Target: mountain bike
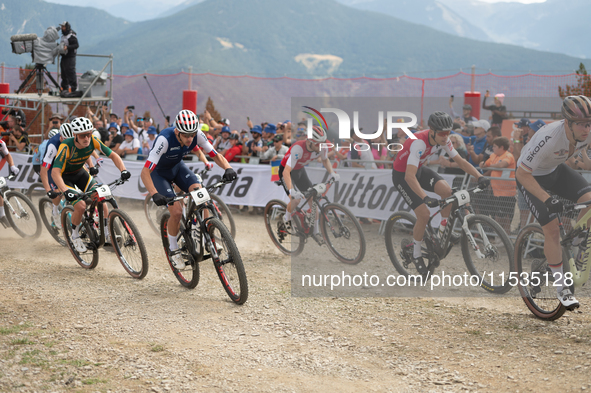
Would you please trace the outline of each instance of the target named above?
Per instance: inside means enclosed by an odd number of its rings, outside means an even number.
[[[176,269],[171,262],[168,237],[168,220],[171,214],[167,211],[161,216],[160,232],[163,246],[170,266],[176,278],[183,286],[191,289],[196,287],[199,281],[199,263],[206,260],[211,259],[222,285],[231,300],[237,304],[243,304],[248,299],[248,285],[245,269],[238,249],[230,232],[224,223],[220,220],[218,210],[214,203],[210,192],[230,182],[221,181],[211,186],[200,188],[169,199],[169,205],[186,198],[185,203],[185,210],[181,219],[177,242],[186,266],[184,269]],[[205,219],[203,214],[205,210],[209,210],[209,216]]]
[[[60,223],[55,223],[53,217],[53,202],[49,197],[45,196],[40,198],[38,203],[39,211],[40,216],[43,223],[50,234],[59,244],[65,247],[67,246],[66,241],[63,236],[63,232],[60,227],[61,223],[61,212],[65,205],[63,198],[60,202],[58,206],[58,211],[60,215]]]
[[[500,294],[508,292],[511,288],[509,281],[509,274],[513,266],[513,246],[506,233],[500,225],[490,217],[474,213],[470,204],[474,194],[485,191],[478,187],[469,190],[453,191],[452,196],[439,201],[439,210],[432,215],[428,222],[423,240],[422,255],[428,271],[422,275],[424,279],[428,279],[439,265],[441,260],[447,256],[453,247],[452,236],[454,226],[458,221],[461,225],[461,244],[463,259],[469,271],[473,276],[477,276],[481,287],[491,293]],[[409,212],[403,211],[397,211],[389,217],[385,230],[385,238],[387,251],[393,265],[400,274],[408,277],[420,275],[413,261],[413,246],[407,246],[413,242],[413,230],[417,218]],[[438,235],[440,229],[434,230],[431,223],[435,216],[448,205],[452,205],[451,212],[442,236]]]
[[[148,273],[148,255],[141,234],[128,214],[118,208],[118,205],[112,194],[112,189],[124,183],[121,178],[107,185],[99,185],[90,191],[81,194],[79,199],[86,201],[86,206],[79,229],[80,237],[88,250],[83,253],[78,252],[74,246],[71,238],[72,234],[71,216],[74,211],[74,207],[69,205],[63,208],[61,214],[61,220],[63,235],[67,245],[78,264],[86,269],[94,269],[98,263],[98,249],[105,244],[105,229],[103,204],[108,203],[112,208],[108,215],[108,229],[114,251],[123,267],[133,278],[141,279]]]
[[[299,205],[292,214],[291,225],[285,223],[283,218],[287,208],[287,204],[281,200],[275,199],[268,202],[264,210],[265,225],[268,233],[276,247],[286,255],[297,256],[302,252],[308,237],[312,237],[321,245],[318,238],[312,236],[318,213],[320,215],[319,220],[320,230],[324,241],[332,254],[340,261],[347,264],[358,264],[364,257],[366,249],[366,244],[363,232],[358,220],[347,208],[337,203],[330,203],[326,195],[330,185],[334,184],[334,179],[330,179],[327,183],[320,183],[303,192],[304,202]],[[302,210],[306,203],[310,207],[306,210]],[[275,183],[281,185],[281,180]]]
[[[144,201],[144,211],[151,228],[157,235],[160,234],[160,224],[162,216],[167,210],[166,206],[158,206],[154,203],[150,194],[148,193]],[[236,235],[236,228],[233,216],[228,207],[221,199],[220,197],[214,194],[209,194],[218,213],[218,217],[226,226],[234,239]],[[197,174],[199,179],[201,180],[203,176],[209,169],[205,168]]]
[[[8,222],[18,235],[24,238],[36,238],[40,236],[42,228],[41,225],[41,219],[37,210],[34,206],[30,199],[23,194],[19,192],[9,189],[7,180],[12,180],[16,177],[12,175],[7,178],[0,176],[0,195],[3,198],[5,214]]]
[[[536,317],[546,320],[555,320],[561,317],[566,309],[558,299],[555,283],[555,279],[547,263],[544,252],[544,234],[541,225],[533,223],[522,228],[517,237],[515,244],[515,266],[516,276],[513,281],[518,287],[523,300],[528,308]],[[589,280],[589,271],[591,239],[587,222],[591,217],[591,209],[567,232],[565,231],[562,218],[566,215],[587,208],[591,205],[591,201],[582,203],[570,204],[565,206],[563,213],[558,215],[562,253],[563,271],[565,282],[573,294]]]

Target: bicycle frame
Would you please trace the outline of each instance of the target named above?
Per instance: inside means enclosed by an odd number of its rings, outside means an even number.
[[[6,193],[10,190],[6,182],[6,178],[0,176],[0,195],[2,198],[4,204],[8,209],[7,213],[12,214],[16,217],[20,219],[21,218],[20,213],[24,211],[26,214],[26,210],[23,208],[18,199],[16,201],[18,205],[16,209],[12,206],[6,197]],[[10,180],[14,179],[14,176],[12,176],[7,179]]]
[[[575,258],[569,246],[570,241],[581,232],[587,230],[588,228],[587,222],[591,219],[591,208],[576,223],[572,230],[566,235],[559,216],[559,226],[562,239],[560,243],[562,247],[567,247],[568,253],[568,264],[573,277],[572,277],[575,288],[579,288],[588,281],[590,273],[589,266],[591,250],[591,236],[587,235],[585,250],[583,254],[583,262],[580,269],[577,268]],[[581,210],[589,207],[591,201],[580,204],[573,205],[574,210]]]
[[[334,182],[331,178],[327,183],[320,183],[326,185],[326,189],[321,195],[317,192],[311,192],[304,202],[299,204],[292,215],[296,215],[300,216],[302,223],[302,228],[304,231],[303,235],[306,237],[310,236],[310,230],[315,224],[318,214],[321,214],[323,207],[330,202],[326,196],[330,185]],[[336,237],[341,237],[334,229],[328,217],[325,217],[328,224],[330,225],[330,229]],[[310,212],[304,212],[303,208],[307,203],[310,208]],[[336,218],[339,225],[343,225],[340,218],[337,214]]]

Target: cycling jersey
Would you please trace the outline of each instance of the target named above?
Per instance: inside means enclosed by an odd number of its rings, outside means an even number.
[[[100,150],[104,155],[108,157],[112,154],[112,150],[106,146],[92,134],[90,143],[87,147],[80,149],[75,146],[75,139],[74,137],[64,140],[59,146],[57,155],[53,162],[53,168],[59,168],[62,174],[69,174],[74,173],[82,169],[85,163],[95,149]]]
[[[445,151],[451,159],[458,155],[449,138],[444,146],[438,145],[431,146],[429,140],[429,134],[430,130],[425,130],[415,133],[414,136],[418,139],[407,139],[403,145],[403,149],[398,154],[393,165],[393,170],[400,172],[406,172],[406,168],[408,164],[415,166],[419,168],[427,161],[429,157],[436,154],[440,154],[441,150]]]
[[[184,156],[188,155],[197,145],[212,158],[218,154],[202,131],[197,131],[196,135],[189,146],[182,146],[176,136],[173,126],[162,131],[157,138],[145,164],[146,167],[153,171],[157,165],[159,169],[170,169],[180,162]]]
[[[51,168],[53,162],[57,154],[59,147],[61,143],[61,135],[58,133],[48,140],[43,157],[41,157],[42,161],[42,167]]]
[[[322,149],[318,152],[310,152],[306,147],[306,140],[302,140],[295,143],[291,146],[285,155],[281,162],[281,167],[290,166],[293,170],[297,170],[302,168],[312,161],[319,157],[323,160],[326,160],[328,157],[328,149]]]
[[[517,166],[530,173],[534,176],[539,176],[546,175],[554,171],[558,165],[566,162],[568,158],[584,150],[591,141],[591,133],[584,142],[577,142],[573,153],[569,156],[569,148],[570,144],[565,131],[564,120],[560,120],[549,124],[537,131],[528,143],[524,146],[517,164]]]

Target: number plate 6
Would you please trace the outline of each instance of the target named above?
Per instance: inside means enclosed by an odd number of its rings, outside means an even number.
[[[113,196],[109,187],[105,185],[104,185],[97,188],[97,192],[100,199],[109,199]]]
[[[6,186],[7,184],[6,179],[4,177],[0,177],[0,188],[2,188]]]
[[[459,206],[465,205],[466,204],[470,202],[470,195],[468,191],[466,190],[462,190],[457,192],[453,195],[457,198]]]
[[[199,205],[204,203],[210,200],[211,199],[207,190],[203,188],[201,188],[195,190],[191,192],[191,195],[196,205]]]

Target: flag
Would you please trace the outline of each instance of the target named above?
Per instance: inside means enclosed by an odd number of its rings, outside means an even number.
[[[280,179],[279,176],[279,168],[281,161],[282,160],[271,161],[271,169],[272,173],[271,180],[272,182],[281,180]]]

